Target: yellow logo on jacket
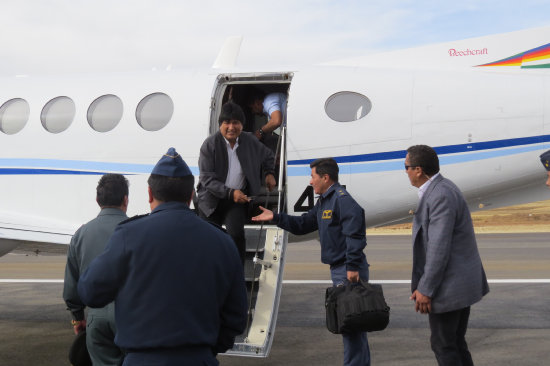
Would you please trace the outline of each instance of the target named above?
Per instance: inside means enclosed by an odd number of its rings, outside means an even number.
[[[322,219],[331,219],[332,217],[332,210],[324,210],[322,214]]]

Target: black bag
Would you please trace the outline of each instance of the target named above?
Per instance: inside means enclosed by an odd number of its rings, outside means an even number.
[[[357,283],[349,283],[345,286],[331,287],[326,289],[325,305],[326,309],[326,325],[328,330],[335,334],[362,332],[368,332],[384,330],[388,326],[390,308],[387,304],[383,295],[382,286],[377,284],[371,284],[365,281],[361,281]]]

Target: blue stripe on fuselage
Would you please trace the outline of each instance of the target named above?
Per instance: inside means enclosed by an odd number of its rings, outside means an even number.
[[[113,172],[125,174],[149,174],[155,165],[67,160],[45,159],[0,159],[0,175],[54,174],[59,175],[98,175]],[[537,136],[473,143],[433,147],[439,156],[441,165],[461,163],[512,155],[543,149],[542,143],[550,142],[550,135]],[[339,164],[341,174],[351,174],[403,170],[403,161],[406,155],[406,150],[333,157]],[[287,176],[310,176],[309,164],[316,159],[288,160]],[[195,176],[199,175],[199,167],[189,167]]]

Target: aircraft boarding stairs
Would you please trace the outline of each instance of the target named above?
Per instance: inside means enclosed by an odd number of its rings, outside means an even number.
[[[254,357],[267,357],[273,340],[282,286],[285,252],[288,235],[285,231],[272,224],[249,223],[245,226],[246,246],[246,255],[244,268],[248,297],[248,317],[247,328],[244,333],[236,338],[234,347],[225,354]],[[275,211],[278,204],[279,198],[276,189],[268,195],[265,192],[257,197],[256,205],[266,206]]]

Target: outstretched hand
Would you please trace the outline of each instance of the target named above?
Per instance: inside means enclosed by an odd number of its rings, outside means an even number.
[[[259,215],[252,217],[252,221],[271,221],[273,218],[273,212],[261,206],[259,206],[260,210],[262,210],[262,213]]]

